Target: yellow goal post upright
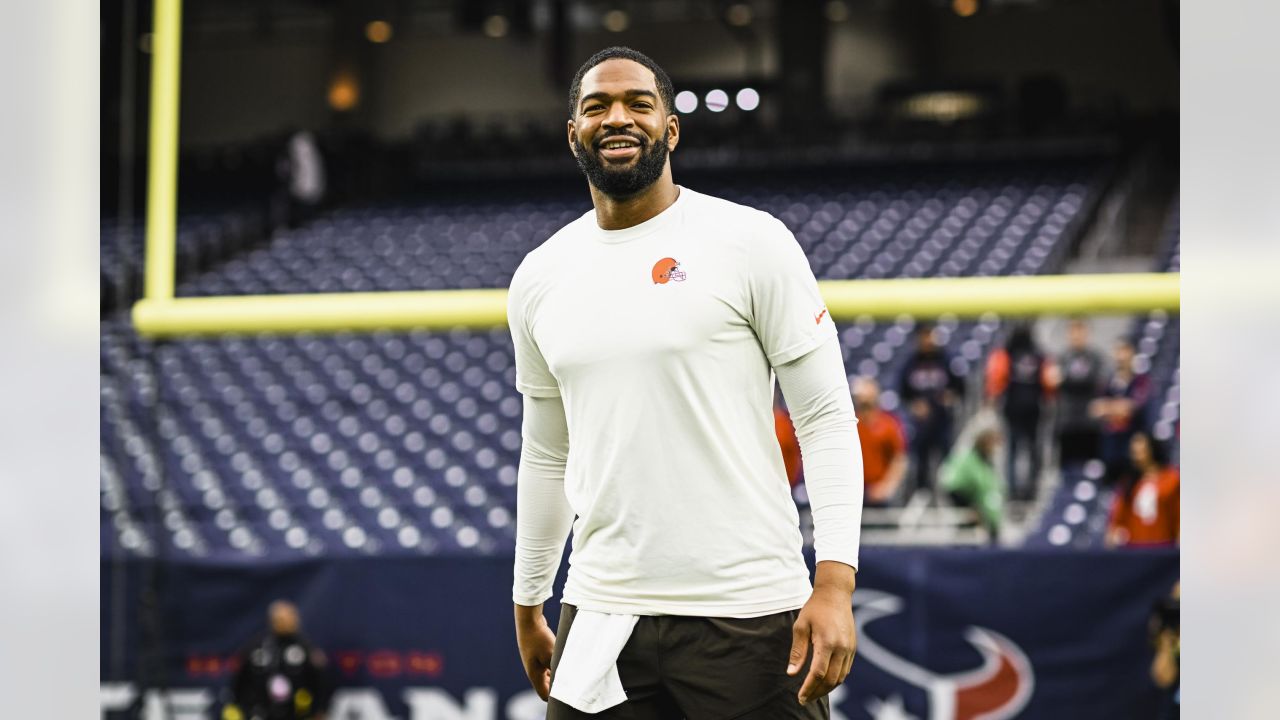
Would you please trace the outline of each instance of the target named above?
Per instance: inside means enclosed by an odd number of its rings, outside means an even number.
[[[500,289],[175,298],[177,172],[182,0],[154,0],[144,297],[131,310],[136,332],[150,338],[263,332],[282,333],[500,327],[506,324],[506,290]],[[1009,317],[1048,314],[1130,314],[1160,309],[1176,313],[1180,305],[1179,274],[1172,273],[1115,274],[824,281],[819,284],[833,320],[847,321],[862,317],[892,319],[902,315],[971,318],[993,313]]]

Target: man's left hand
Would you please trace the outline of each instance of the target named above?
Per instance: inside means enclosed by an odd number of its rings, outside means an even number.
[[[833,561],[823,561],[818,564],[813,593],[802,609],[793,627],[793,641],[787,671],[787,675],[796,675],[800,670],[812,644],[813,657],[808,674],[798,694],[798,700],[802,704],[824,696],[846,679],[856,653],[856,628],[852,612],[851,600],[855,583],[854,570],[851,566]]]

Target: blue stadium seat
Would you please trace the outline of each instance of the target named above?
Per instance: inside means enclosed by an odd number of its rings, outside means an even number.
[[[277,335],[182,339],[155,346],[135,336],[124,313],[105,316],[101,326],[103,551],[147,555],[163,551],[195,557],[241,558],[325,555],[488,553],[509,551],[514,543],[515,478],[520,446],[521,401],[514,389],[513,349],[506,329]],[[819,279],[1035,274],[1056,271],[1093,192],[1092,167],[1043,165],[996,169],[895,171],[882,178],[816,176],[770,182],[737,177],[700,190],[771,211],[795,233]],[[220,256],[205,271],[182,276],[177,294],[191,296],[506,287],[524,255],[589,208],[584,195],[557,198],[511,197],[500,201],[455,200],[337,210],[297,229],[278,232],[266,245]],[[897,405],[896,378],[910,350],[914,318],[878,323],[866,318],[838,325],[847,371],[880,377],[886,405]],[[937,331],[961,374],[978,368],[1001,328],[993,315],[972,322],[940,317]],[[1166,326],[1156,340],[1164,353],[1170,333]],[[118,261],[107,257],[104,226],[104,273]]]

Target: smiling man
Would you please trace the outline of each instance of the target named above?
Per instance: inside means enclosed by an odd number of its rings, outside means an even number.
[[[856,422],[834,327],[802,250],[782,223],[765,213],[692,191],[673,183],[670,158],[681,137],[670,78],[654,61],[632,49],[614,47],[591,57],[577,72],[570,94],[569,146],[588,180],[594,207],[528,255],[511,281],[508,315],[516,353],[516,385],[524,397],[523,445],[518,476],[517,539],[513,596],[518,645],[530,682],[548,703],[548,718],[828,718],[827,693],[848,674],[856,644],[851,602],[857,562],[863,477]],[[814,517],[817,566],[812,584],[803,557],[799,523],[773,428],[772,393],[775,373],[796,425]],[[557,633],[551,631],[542,612],[570,530],[574,540]]]

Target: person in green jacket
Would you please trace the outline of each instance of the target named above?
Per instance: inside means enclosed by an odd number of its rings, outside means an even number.
[[[995,467],[996,451],[1001,441],[1001,433],[997,425],[979,432],[971,447],[966,449],[956,448],[944,464],[940,474],[943,486],[958,504],[971,507],[979,514],[993,544],[997,542],[1003,517],[1004,503],[1001,481]]]

